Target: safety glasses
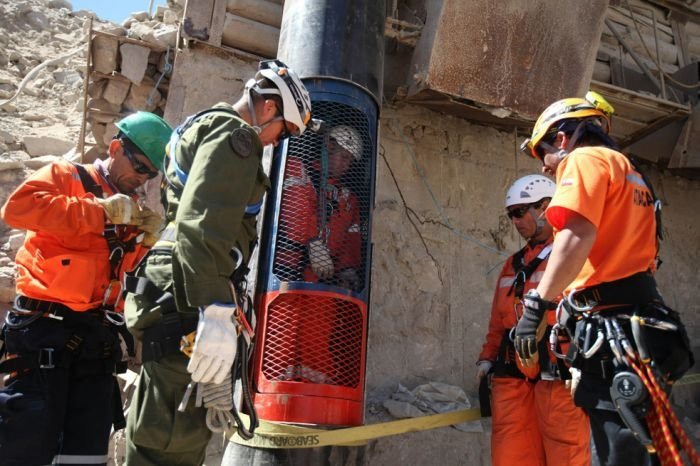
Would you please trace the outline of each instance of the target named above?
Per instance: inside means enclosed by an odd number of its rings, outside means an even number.
[[[529,210],[532,207],[529,205],[513,208],[507,210],[507,214],[510,220],[511,219],[515,218],[519,219],[523,217]]]
[[[536,203],[525,205],[518,207],[511,208],[507,210],[507,214],[510,219],[516,218],[519,219],[523,217],[530,209],[538,209],[542,206],[544,201],[541,200]]]
[[[138,160],[134,154],[128,149],[124,141],[120,140],[121,145],[124,153],[127,158],[135,171],[140,174],[148,175],[148,179],[153,179],[158,175],[158,171],[153,171],[146,165]]]

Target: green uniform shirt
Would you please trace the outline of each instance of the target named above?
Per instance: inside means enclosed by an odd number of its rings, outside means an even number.
[[[257,240],[256,215],[246,215],[246,207],[261,203],[270,183],[262,167],[263,146],[256,132],[241,118],[223,111],[210,113],[201,117],[181,135],[174,157],[178,167],[188,175],[184,187],[178,178],[174,163],[169,163],[165,173],[171,184],[167,189],[167,220],[175,223],[175,242],[172,268],[175,295],[179,311],[210,305],[215,302],[232,303],[229,281],[236,265],[229,251],[235,247],[243,253],[245,265]],[[214,108],[233,109],[229,104],[219,103]]]

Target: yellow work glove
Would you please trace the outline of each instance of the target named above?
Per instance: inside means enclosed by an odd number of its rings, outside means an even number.
[[[145,233],[141,242],[142,246],[151,248],[158,241],[165,226],[164,219],[160,214],[147,208],[143,208],[140,213],[142,221],[138,228]]]
[[[124,194],[116,194],[104,199],[97,198],[97,202],[104,208],[106,219],[114,225],[140,225],[142,222],[140,212],[140,208],[135,200]]]

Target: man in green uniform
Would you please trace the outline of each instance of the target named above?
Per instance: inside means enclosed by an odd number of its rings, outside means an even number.
[[[192,382],[212,386],[228,382],[237,347],[237,338],[231,282],[237,268],[244,268],[257,241],[256,220],[265,193],[270,185],[261,163],[264,145],[276,144],[282,138],[303,133],[311,118],[311,102],[305,87],[293,71],[277,60],[262,61],[255,78],[248,81],[239,100],[233,105],[222,103],[190,117],[174,131],[168,147],[169,158],[166,170],[167,226],[160,240],[127,285],[125,312],[129,328],[143,343],[143,366],[127,420],[127,445],[126,464],[131,465],[202,465],[211,432],[207,427],[205,407],[195,407],[195,395],[182,403],[188,385]],[[196,329],[196,338],[190,359],[179,351],[180,338]]]

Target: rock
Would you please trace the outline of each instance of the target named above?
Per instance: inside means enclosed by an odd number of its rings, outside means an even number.
[[[179,17],[178,13],[172,10],[168,9],[164,11],[163,18],[163,22],[166,24],[177,24],[179,21]]]
[[[177,45],[177,27],[176,27],[171,27],[163,28],[155,32],[154,36],[156,40],[160,45],[173,48]]]
[[[7,143],[11,143],[16,141],[16,140],[15,136],[8,132],[9,131],[1,130],[0,128],[0,142]]]
[[[141,11],[137,12],[132,12],[130,16],[136,20],[140,22],[143,22],[148,20],[149,18],[150,20],[149,15],[147,11]]]
[[[22,142],[28,154],[33,157],[55,154],[60,154],[64,153],[74,146],[73,142],[50,136],[27,136],[23,138]]]
[[[131,84],[130,82],[115,79],[108,82],[106,86],[102,97],[110,103],[121,106],[125,99],[128,94]]]
[[[156,89],[154,89],[152,84],[150,85],[142,85],[140,86],[132,85],[128,96],[124,103],[124,107],[131,111],[143,110],[148,111],[153,111],[157,106],[161,99],[161,93]]]
[[[4,267],[1,269],[11,269],[1,275],[0,276],[0,302],[5,303],[10,303],[14,301],[16,293],[15,289],[14,270],[9,267]]]
[[[43,156],[35,157],[25,162],[24,165],[28,168],[36,170],[55,161],[61,158],[55,155],[45,155]]]
[[[143,79],[148,65],[148,60],[150,52],[149,48],[133,44],[125,43],[120,46],[121,60],[121,74],[126,77],[135,84],[139,85]]]
[[[77,83],[82,83],[83,78],[77,71],[71,70],[65,71],[53,71],[53,77],[57,82],[65,85],[72,86]]]
[[[41,31],[48,29],[50,24],[48,17],[44,13],[37,11],[31,11],[26,14],[27,23],[35,29]]]
[[[47,119],[48,117],[49,116],[44,113],[38,113],[34,111],[28,111],[22,115],[22,119],[26,121],[42,121]]]
[[[117,69],[117,59],[119,42],[117,38],[115,38],[104,36],[97,36],[93,41],[92,58],[93,56],[93,68],[97,71],[104,74],[108,74]]]
[[[70,1],[66,0],[49,0],[48,4],[46,5],[50,8],[55,9],[65,8],[69,10],[70,11],[72,11],[73,7]]]
[[[0,156],[0,173],[9,170],[16,170],[24,168],[24,164],[22,161],[5,157],[5,155]]]

